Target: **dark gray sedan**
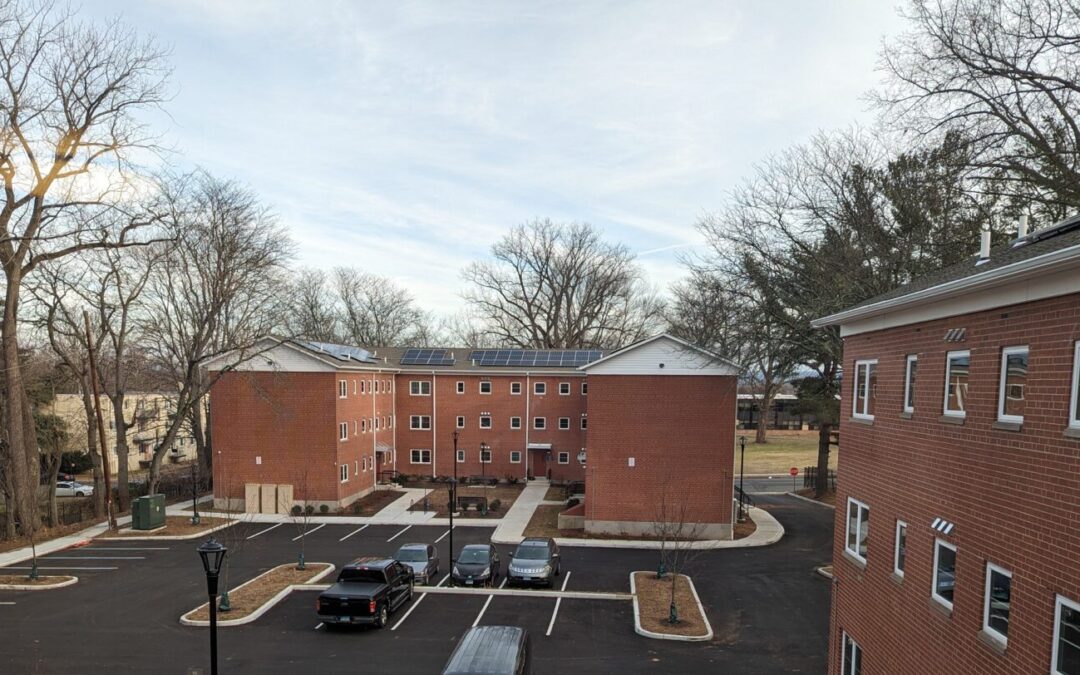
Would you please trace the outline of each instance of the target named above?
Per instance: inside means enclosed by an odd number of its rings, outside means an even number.
[[[438,574],[440,565],[438,555],[434,546],[421,543],[409,543],[401,546],[393,558],[412,570],[416,583],[425,584],[430,584]]]

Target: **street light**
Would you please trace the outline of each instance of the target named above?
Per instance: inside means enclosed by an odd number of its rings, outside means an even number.
[[[744,468],[745,456],[746,436],[742,434],[739,438],[740,450],[740,483],[739,488],[740,492],[739,499],[739,514],[738,519],[740,523],[745,519],[744,502],[745,497],[744,486]]]
[[[449,485],[450,494],[449,517],[450,524],[449,535],[449,554],[448,558],[451,569],[450,579],[450,586],[453,586],[453,566],[454,562],[453,557],[454,552],[453,541],[454,516],[457,506],[456,496],[458,455],[458,432],[455,430],[452,435],[453,439],[454,454],[453,461],[453,476]]]
[[[212,538],[197,548],[206,574],[209,599],[210,635],[211,675],[217,675],[217,608],[218,580],[222,564],[227,554],[227,548]]]

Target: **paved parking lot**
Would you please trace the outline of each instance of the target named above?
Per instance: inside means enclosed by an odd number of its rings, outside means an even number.
[[[475,624],[523,625],[533,636],[535,673],[645,672],[814,673],[824,672],[828,618],[828,584],[811,570],[829,559],[833,511],[790,498],[769,496],[757,500],[784,524],[788,535],[777,545],[759,549],[735,549],[703,553],[691,571],[717,636],[710,644],[651,641],[635,635],[630,601],[429,593],[392,616],[389,630],[326,630],[314,615],[315,592],[296,592],[254,624],[220,629],[222,671],[279,672],[352,672],[437,673],[464,631]],[[198,541],[113,542],[64,551],[41,559],[42,569],[80,576],[80,583],[64,590],[32,592],[0,592],[0,622],[6,638],[0,642],[0,672],[186,672],[206,665],[207,630],[180,626],[177,618],[205,598],[205,580],[195,551]],[[448,571],[448,531],[443,527],[329,524],[307,534],[306,560],[331,562],[339,566],[359,555],[389,555],[405,542],[434,542],[440,549],[443,575]],[[563,577],[567,591],[628,592],[629,571],[656,567],[657,553],[650,551],[563,547]],[[294,524],[252,526],[232,569],[233,586],[274,565],[295,560],[299,545]],[[491,528],[461,527],[454,530],[454,548],[488,540]],[[510,550],[503,546],[504,567]]]

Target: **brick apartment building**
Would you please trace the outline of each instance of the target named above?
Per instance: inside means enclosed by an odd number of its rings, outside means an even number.
[[[216,502],[253,511],[283,512],[296,502],[343,507],[375,489],[380,477],[394,473],[437,477],[452,475],[456,461],[458,478],[477,475],[563,481],[587,479],[587,528],[596,531],[633,531],[655,516],[656,488],[663,480],[692,503],[690,511],[711,534],[730,537],[737,369],[721,359],[668,336],[656,336],[606,356],[595,350],[366,349],[269,337],[247,353],[225,355],[206,364],[208,371],[224,371],[212,389],[211,408]],[[453,445],[453,433],[458,432],[457,457]]]
[[[816,323],[821,326],[839,326],[844,340],[844,379],[834,552],[834,575],[829,674],[853,674],[1080,673],[1080,217],[1028,234],[1023,223],[1015,241],[991,250],[986,236],[979,257],[945,269]]]

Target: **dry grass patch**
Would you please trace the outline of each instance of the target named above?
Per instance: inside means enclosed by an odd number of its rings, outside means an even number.
[[[817,465],[818,431],[791,431],[769,430],[767,434],[767,443],[761,444],[754,443],[751,430],[747,430],[747,440],[745,456],[745,474],[756,474],[786,475],[792,466],[799,468],[801,478],[804,467]],[[838,449],[833,445],[830,452],[829,467],[835,470]],[[740,455],[738,445],[735,446],[735,470],[739,468]]]
[[[668,575],[661,579],[656,578],[655,573],[647,572],[634,572],[634,578],[642,628],[649,631],[664,634],[694,637],[708,635],[708,629],[691,589],[689,578],[684,575]],[[673,580],[675,580],[675,599],[679,620],[676,624],[669,623],[669,612]]]
[[[242,619],[250,615],[276,595],[289,586],[308,583],[331,566],[327,563],[307,563],[305,570],[297,570],[294,562],[277,566],[256,577],[250,582],[229,591],[229,601],[232,609],[227,612],[218,612],[218,621]],[[209,621],[209,603],[204,603],[195,611],[184,616],[190,620]]]
[[[548,487],[544,499],[546,501],[566,501],[566,489],[562,486],[555,486],[553,485]]]
[[[524,489],[523,484],[507,485],[500,484],[492,487],[470,486],[458,486],[458,497],[487,497],[489,505],[496,499],[500,500],[499,508],[488,512],[487,516],[483,516],[471,506],[468,511],[461,512],[454,517],[479,518],[501,518],[510,508]],[[437,517],[448,517],[449,493],[447,485],[442,483],[412,485],[408,487],[421,487],[433,490],[428,495],[428,512],[434,511]],[[410,507],[410,511],[425,511],[422,497]]]
[[[568,509],[561,505],[539,505],[522,534],[526,537],[545,537],[575,539],[617,540],[650,541],[661,541],[662,537],[649,534],[644,535],[587,533],[583,530],[578,529],[570,530],[558,530],[558,515]],[[747,534],[752,533],[752,528]]]
[[[28,574],[22,574],[16,575],[8,574],[6,575],[0,574],[0,587],[9,585],[28,586],[36,586],[45,587],[57,585],[73,580],[75,577],[67,575],[63,575],[41,576],[37,579],[31,580]]]
[[[835,491],[828,491],[819,499],[816,495],[815,489],[811,488],[797,490],[796,494],[829,505],[835,506],[836,496]]]
[[[366,495],[343,509],[329,515],[352,516],[372,516],[376,514],[388,505],[407,493],[402,490],[376,490]]]
[[[134,530],[129,526],[125,526],[114,532],[107,531],[97,537],[102,539],[117,538],[122,538],[130,536],[143,537],[170,536],[186,536],[204,533],[212,529],[231,522],[227,519],[214,517],[201,517],[200,525],[192,525],[190,516],[166,516],[165,527],[152,530]]]

